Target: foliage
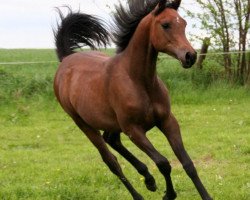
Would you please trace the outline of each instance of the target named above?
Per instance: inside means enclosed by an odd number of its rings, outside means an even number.
[[[212,44],[216,49],[221,48],[224,53],[223,56],[224,67],[226,72],[229,76],[229,78],[233,77],[234,79],[239,80],[241,84],[245,84],[250,76],[250,67],[247,63],[246,53],[237,53],[237,62],[233,63],[231,54],[229,53],[236,50],[239,52],[245,52],[247,49],[248,38],[249,34],[250,22],[250,0],[235,0],[231,1],[219,0],[211,0],[207,1],[203,0],[196,0],[195,2],[201,7],[200,11],[187,11],[188,15],[199,20],[201,24],[197,23],[193,25],[198,29],[202,29],[211,39]],[[203,40],[204,36],[199,33],[198,37]]]
[[[54,98],[53,89],[53,78],[58,64],[53,50],[35,50],[32,54],[32,50],[0,50],[3,58],[3,62],[9,60],[9,55],[13,54],[15,58],[15,61],[55,61],[54,63],[32,64],[23,64],[15,66],[4,65],[0,66],[0,100],[1,100],[0,104],[4,104],[11,99],[15,102],[25,99],[33,99],[46,98],[51,100]],[[221,87],[227,87],[230,91],[236,89],[235,93],[240,90],[247,91],[249,86],[241,87],[229,82],[226,78],[221,67],[220,63],[217,62],[220,58],[213,56],[204,61],[204,70],[197,70],[194,68],[187,70],[182,68],[177,61],[170,57],[160,56],[158,63],[158,73],[173,94],[172,100],[179,102],[178,98],[183,97],[190,98],[189,93],[195,93],[200,94],[205,90],[209,91],[210,89],[218,86]],[[197,103],[204,103],[202,95],[194,101]],[[115,50],[105,50],[105,53],[112,55]],[[179,103],[183,103],[182,99]]]

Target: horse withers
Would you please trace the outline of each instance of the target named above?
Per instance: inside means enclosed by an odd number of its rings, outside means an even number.
[[[142,200],[143,198],[134,188],[124,175],[116,158],[108,148],[108,144],[130,162],[141,175],[145,177],[145,183],[148,190],[155,191],[156,187],[155,179],[150,173],[146,165],[129,152],[122,144],[120,138],[121,131],[127,135],[131,141],[149,156],[155,163],[166,180],[166,191],[163,200],[174,200],[176,196],[171,179],[171,167],[169,161],[155,149],[146,136],[146,132],[153,127],[157,126],[167,138],[175,154],[192,180],[203,200],[211,200],[211,198],[203,185],[191,160],[184,148],[178,123],[171,111],[169,95],[165,86],[156,73],[156,65],[159,52],[167,53],[180,61],[185,69],[190,67],[196,62],[196,53],[186,38],[185,33],[186,22],[177,12],[181,0],[129,0],[126,7],[120,5],[116,7],[115,20],[115,29],[111,35],[101,20],[93,16],[78,12],[74,13],[71,10],[65,18],[60,10],[61,22],[55,34],[57,56],[61,62],[55,77],[54,84],[55,94],[63,109],[69,114],[76,124],[86,135],[100,153],[103,160],[114,174],[116,174],[131,194],[134,200]],[[73,51],[85,44],[93,49],[107,45],[111,36],[117,46],[117,52],[112,58],[98,51],[78,52]]]

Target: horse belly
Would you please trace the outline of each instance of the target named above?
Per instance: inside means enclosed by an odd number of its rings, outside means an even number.
[[[87,104],[85,100],[84,103],[76,108],[77,111],[80,116],[88,125],[97,130],[101,130],[112,131],[112,132],[121,130],[120,129],[120,128],[115,115],[113,111],[107,106],[103,105],[105,104],[100,105],[91,103],[91,102],[88,103]]]

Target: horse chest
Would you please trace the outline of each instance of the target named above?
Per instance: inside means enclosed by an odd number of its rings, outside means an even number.
[[[154,102],[149,96],[145,96],[139,100],[132,102],[127,101],[122,107],[123,107],[122,112],[117,113],[120,120],[124,125],[135,125],[135,124],[140,126],[146,131],[157,125],[158,122],[162,116],[167,115],[168,112],[169,114],[169,110],[167,104],[165,103]]]

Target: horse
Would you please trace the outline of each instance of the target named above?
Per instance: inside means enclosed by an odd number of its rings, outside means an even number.
[[[54,32],[55,38],[56,50],[60,63],[54,79],[54,89],[55,95],[61,106],[98,150],[104,162],[109,168],[121,181],[135,200],[143,200],[142,195],[137,192],[123,173],[117,159],[109,149],[108,145],[115,150],[127,160],[144,178],[147,189],[155,192],[157,188],[155,180],[145,164],[128,151],[121,141],[120,134],[124,133],[135,145],[152,159],[165,179],[166,189],[162,200],[172,200],[177,197],[171,178],[171,166],[169,160],[159,153],[146,136],[146,132],[156,126],[166,137],[175,154],[181,163],[184,169],[193,182],[203,200],[212,200],[201,181],[194,165],[184,147],[178,123],[171,110],[169,93],[162,80],[157,76],[156,69],[158,53],[163,52],[179,60],[184,68],[190,68],[195,62],[197,56],[196,52],[187,39],[185,33],[186,22],[177,12],[182,0],[129,0],[126,5],[118,4],[114,16],[113,31],[109,31],[105,22],[98,17],[79,12],[73,12],[69,7],[69,12],[65,17],[59,9],[61,21]],[[110,57],[96,49],[108,45],[112,38],[117,47],[116,55]],[[86,45],[90,47],[90,51],[78,51],[81,47]]]

